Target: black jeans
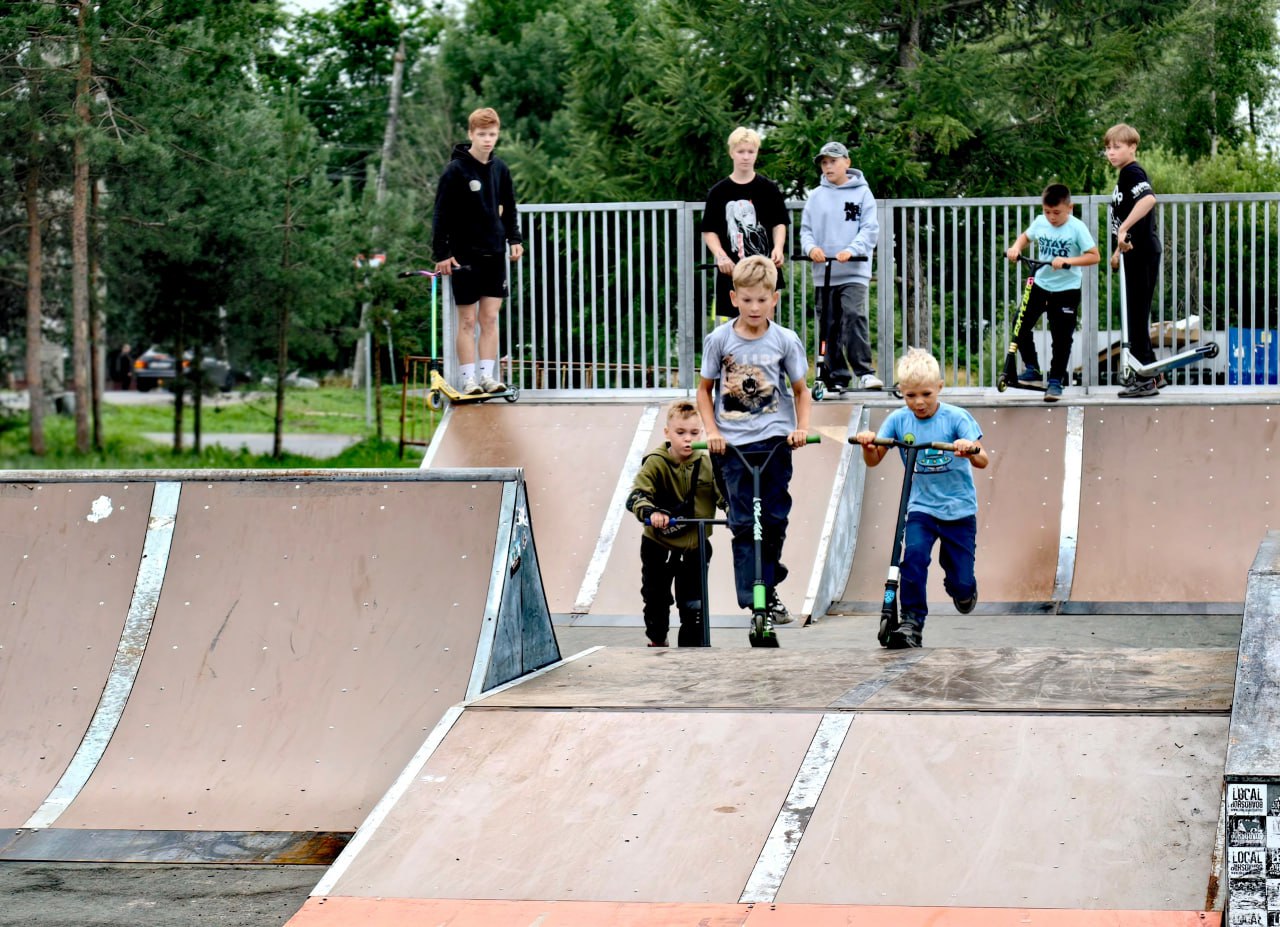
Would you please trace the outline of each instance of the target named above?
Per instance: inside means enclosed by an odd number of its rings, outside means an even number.
[[[1030,299],[1020,327],[1014,336],[1025,367],[1040,369],[1032,332],[1041,315],[1047,315],[1051,338],[1051,360],[1047,376],[1066,386],[1068,382],[1068,366],[1081,298],[1081,289],[1056,292],[1046,291],[1033,283]]]
[[[1140,251],[1136,248],[1120,256],[1124,263],[1126,314],[1130,351],[1138,363],[1145,366],[1155,362],[1156,357],[1150,340],[1150,315],[1152,300],[1160,268],[1161,251]]]
[[[751,470],[742,463],[732,450],[714,458],[728,503],[728,525],[733,536],[732,543],[738,604],[744,608],[752,607],[755,572],[752,505],[753,495]],[[779,567],[792,501],[788,490],[792,472],[792,449],[784,447],[773,454],[767,467],[761,475],[762,579],[769,591],[786,576]],[[759,467],[774,445],[787,442],[785,437],[775,437],[739,447],[754,467]]]
[[[861,282],[837,286],[816,288],[815,295],[819,307],[820,339],[826,343],[825,364],[830,383],[850,384],[852,380],[875,371],[872,361],[867,303],[869,287]]]
[[[701,602],[701,567],[697,547],[690,551],[673,550],[665,547],[648,537],[641,537],[641,590],[644,607],[643,614],[647,636],[654,644],[667,641],[670,624],[670,608],[673,603],[672,589],[674,585],[676,603],[681,622],[678,637],[678,646],[701,646],[703,638],[702,624],[704,608]],[[709,541],[705,547],[708,563],[711,557],[711,546]]]

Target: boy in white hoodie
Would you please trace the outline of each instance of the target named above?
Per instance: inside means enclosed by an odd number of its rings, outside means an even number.
[[[871,349],[867,308],[872,256],[878,239],[877,204],[862,173],[852,167],[846,146],[833,140],[824,145],[814,160],[823,174],[818,188],[811,192],[803,210],[800,235],[801,249],[814,264],[815,298],[821,311],[828,297],[822,284],[826,270],[817,266],[834,258],[830,278],[830,316],[825,334],[828,386],[838,392],[855,385],[861,389],[881,389],[884,383],[876,376]]]

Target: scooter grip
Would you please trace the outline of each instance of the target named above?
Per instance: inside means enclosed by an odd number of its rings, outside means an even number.
[[[821,434],[811,434],[806,437],[806,444],[813,444],[820,443],[821,439]],[[708,449],[708,443],[704,441],[691,443],[691,448],[695,450],[704,450]]]

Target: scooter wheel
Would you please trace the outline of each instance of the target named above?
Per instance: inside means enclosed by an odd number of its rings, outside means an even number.
[[[766,623],[766,615],[756,612],[753,616],[751,630],[749,634],[749,643],[753,647],[778,648],[779,644],[776,632]]]
[[[512,403],[516,402],[519,397],[519,389],[513,387],[504,398],[507,402]]]
[[[820,381],[816,381],[811,389],[811,393],[813,400],[818,401],[822,400],[825,394],[825,385]]]
[[[1003,374],[998,378],[997,385],[997,390],[1002,393],[1007,391],[1009,383],[1008,382],[1008,378]]]
[[[443,407],[444,403],[443,396],[439,390],[430,390],[427,395],[427,403],[431,409],[438,411]]]

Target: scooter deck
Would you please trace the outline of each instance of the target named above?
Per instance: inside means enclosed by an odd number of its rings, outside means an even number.
[[[517,401],[519,394],[519,389],[509,388],[499,392],[474,394],[463,394],[446,381],[438,372],[433,370],[431,373],[430,386],[431,391],[448,399],[451,404],[473,404],[501,398],[511,402]]]

